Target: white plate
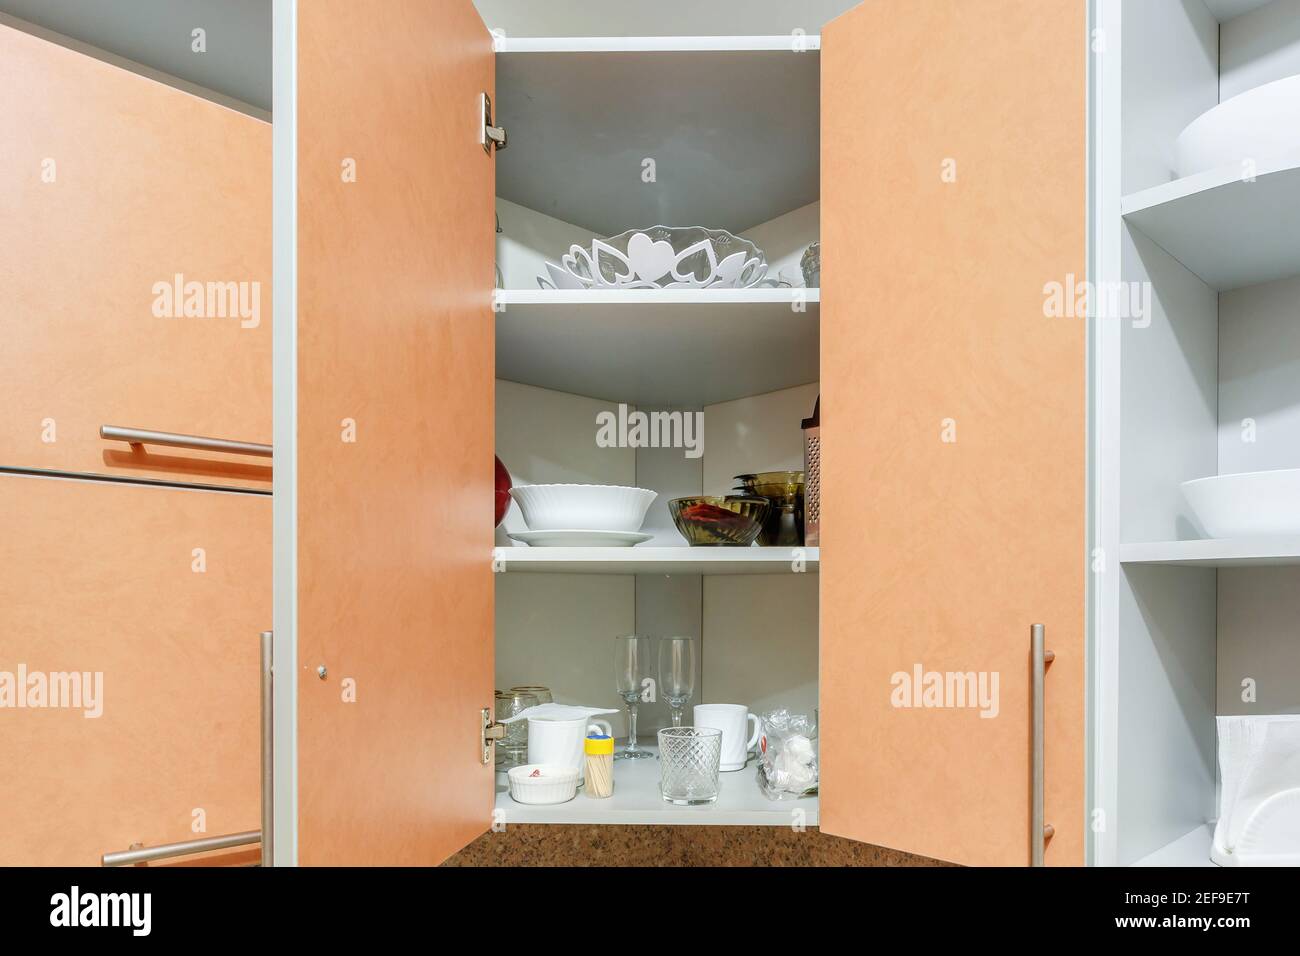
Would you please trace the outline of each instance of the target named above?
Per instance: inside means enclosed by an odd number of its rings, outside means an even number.
[[[522,532],[510,533],[509,538],[536,547],[629,547],[650,540],[654,535],[635,532],[576,530],[539,530]]]

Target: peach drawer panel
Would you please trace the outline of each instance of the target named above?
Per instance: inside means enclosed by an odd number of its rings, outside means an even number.
[[[75,707],[18,708],[0,693],[0,767],[0,801],[6,824],[0,831],[0,865],[97,865],[103,852],[197,838],[194,811],[204,812],[207,836],[260,828],[259,632],[271,626],[271,500],[263,496],[0,474],[0,512],[7,518],[0,544],[0,683],[23,667],[30,673],[72,672],[102,674],[100,700]],[[202,549],[203,572],[196,571],[194,549]]]
[[[98,426],[107,424],[266,443],[271,442],[271,125],[5,26],[0,26],[0,176],[6,184],[0,241],[9,252],[0,268],[0,302],[5,303],[5,342],[0,357],[0,466],[139,477],[270,489],[270,460],[161,448],[140,451],[98,438]]]

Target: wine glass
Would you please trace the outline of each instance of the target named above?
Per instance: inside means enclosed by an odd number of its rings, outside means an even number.
[[[672,726],[682,727],[682,709],[692,696],[695,688],[696,674],[695,641],[689,637],[669,637],[661,640],[659,647],[659,692],[670,703]]]
[[[616,637],[615,642],[615,679],[616,689],[628,707],[628,742],[626,747],[615,755],[615,759],[636,759],[653,757],[653,751],[638,747],[636,734],[637,718],[637,705],[647,681],[651,681],[652,647],[650,638],[632,635]]]

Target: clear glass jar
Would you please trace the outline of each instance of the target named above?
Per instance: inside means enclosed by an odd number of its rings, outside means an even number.
[[[612,736],[592,734],[586,737],[584,745],[585,761],[584,775],[586,795],[591,798],[609,798],[613,793],[614,740]]]

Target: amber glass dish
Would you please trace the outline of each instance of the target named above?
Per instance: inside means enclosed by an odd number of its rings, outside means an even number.
[[[772,506],[765,498],[745,496],[696,496],[670,500],[669,511],[676,527],[691,546],[751,546]]]

